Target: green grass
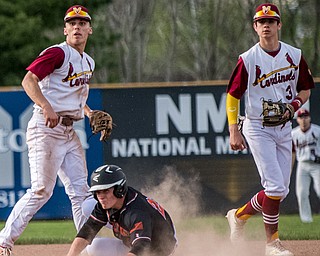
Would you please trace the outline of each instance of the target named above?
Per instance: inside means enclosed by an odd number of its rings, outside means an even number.
[[[299,217],[297,216],[293,217],[289,216],[285,216],[281,217],[280,215],[280,231],[282,235],[282,239],[287,240],[320,240],[320,215],[316,215],[312,217],[314,218],[312,223],[303,223],[301,222]]]
[[[76,235],[76,231],[73,222],[70,220],[57,220],[53,221],[31,221],[25,230],[15,244],[51,244],[55,243],[56,244],[71,243]],[[0,228],[4,227],[4,222],[0,222]]]
[[[22,235],[15,244],[48,244],[57,243],[55,244],[71,243],[75,236],[76,232],[72,220],[62,220],[60,221],[31,221]],[[281,215],[280,218],[279,229],[281,240],[320,240],[320,215],[314,215],[314,222],[310,224],[301,223],[298,215]],[[228,224],[224,216],[220,215],[218,216],[204,216],[186,220],[176,223],[177,234],[178,233],[186,231],[191,232],[197,231],[198,232],[214,232],[222,236],[228,236],[229,234]],[[249,240],[264,240],[265,236],[263,224],[261,216],[251,217],[245,228],[245,234]],[[4,226],[4,222],[0,222],[0,230]]]
[[[313,216],[313,223],[306,224],[301,222],[298,215],[280,215],[279,229],[279,233],[282,240],[320,240],[320,215]],[[218,234],[222,236],[229,236],[229,230],[227,222],[224,216],[205,216],[191,219],[178,224],[177,227],[177,231],[182,230],[180,231],[186,230],[191,232],[195,230],[211,231],[214,230]],[[255,216],[249,219],[245,227],[245,234],[248,239],[257,240],[265,240],[265,234],[263,221],[261,216]]]

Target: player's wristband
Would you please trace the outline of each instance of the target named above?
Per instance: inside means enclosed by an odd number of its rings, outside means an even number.
[[[296,97],[291,103],[291,104],[293,107],[295,112],[302,106],[303,102],[301,98],[300,97]]]

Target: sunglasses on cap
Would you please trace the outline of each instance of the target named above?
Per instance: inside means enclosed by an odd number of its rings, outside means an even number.
[[[255,21],[266,18],[270,19],[274,19],[280,21],[280,14],[277,7],[275,5],[269,4],[263,4],[257,7],[256,12],[253,18],[254,20]]]
[[[69,9],[66,14],[64,18],[65,23],[66,22],[72,19],[78,18],[83,19],[90,21],[91,21],[91,17],[86,10],[86,9],[80,6],[78,7],[74,7],[69,8]]]

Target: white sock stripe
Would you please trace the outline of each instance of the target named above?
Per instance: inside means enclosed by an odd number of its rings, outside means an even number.
[[[262,208],[256,207],[256,206],[252,204],[253,209],[258,212],[262,212]]]
[[[268,218],[263,217],[264,222],[265,221],[274,222],[276,223],[280,221],[279,220],[277,217],[276,219]]]
[[[257,196],[256,194],[251,200],[251,204],[254,209],[259,212],[262,212],[262,206],[258,203]]]
[[[270,225],[277,224],[279,221],[279,214],[275,215],[270,215],[263,213],[263,222],[267,224],[272,224]]]
[[[257,199],[257,195],[256,195],[251,199],[251,203],[255,205],[256,207],[261,208],[263,207],[259,204]]]
[[[262,211],[263,217],[274,219],[272,218],[279,218],[279,213],[275,215],[270,215],[263,212]]]
[[[279,219],[271,219],[263,218],[263,220],[265,223],[274,224],[278,223],[279,221]]]
[[[263,218],[264,221],[273,222],[275,223],[279,222],[279,219],[275,219]]]
[[[266,225],[267,224],[273,225],[278,224],[278,221],[273,221],[275,222],[268,221],[264,219],[263,221]]]

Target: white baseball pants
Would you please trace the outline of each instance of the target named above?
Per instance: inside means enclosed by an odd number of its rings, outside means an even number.
[[[80,141],[72,126],[65,127],[60,124],[56,127],[52,129],[45,126],[45,121],[43,115],[39,113],[34,113],[28,124],[27,133],[27,141],[31,180],[31,187],[23,197],[17,202],[7,220],[4,228],[0,233],[0,245],[7,247],[12,247],[36,212],[51,198],[58,175],[65,188],[66,193],[71,201],[73,217],[76,229],[79,230],[86,220],[86,217],[82,214],[81,205],[86,198],[93,200],[87,182],[87,172],[84,152]]]
[[[282,200],[286,197],[289,192],[289,188],[292,162],[292,150],[291,123],[289,122],[283,127],[279,126],[275,127],[263,127],[261,120],[254,120],[245,118],[243,132],[248,143],[258,170],[261,179],[261,183],[264,188],[266,195],[271,196],[278,196],[282,198]]]
[[[116,238],[102,237],[95,237],[92,242],[91,245],[88,245],[85,250],[84,255],[86,254],[89,256],[126,256],[128,253],[130,249],[126,246],[124,245],[122,241]]]
[[[309,223],[313,221],[312,215],[312,211],[309,198],[310,192],[311,181],[313,180],[313,188],[316,193],[318,198],[320,199],[320,164],[309,161],[297,162],[296,183],[296,194],[298,202],[300,219],[303,222]]]

